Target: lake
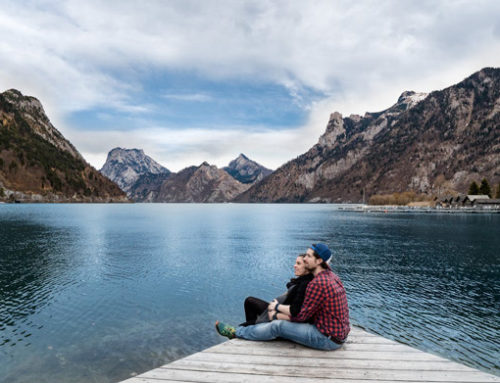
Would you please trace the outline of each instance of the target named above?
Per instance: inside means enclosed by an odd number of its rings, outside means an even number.
[[[212,327],[216,319],[235,324],[244,321],[243,302],[248,294],[269,300],[283,292],[285,284],[292,276],[295,257],[314,242],[326,242],[334,252],[332,266],[346,286],[352,323],[383,336],[500,376],[500,214],[392,213],[360,213],[339,210],[337,205],[223,204],[74,204],[4,205],[0,206],[0,381],[12,383],[29,382],[117,382],[224,341]]]

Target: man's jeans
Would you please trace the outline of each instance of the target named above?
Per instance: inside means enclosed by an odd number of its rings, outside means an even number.
[[[313,324],[293,322],[283,320],[275,320],[271,322],[253,325],[245,327],[238,327],[236,330],[236,336],[243,339],[259,341],[265,341],[275,339],[279,337],[316,349],[323,350],[334,350],[343,346],[334,342],[320,332]]]

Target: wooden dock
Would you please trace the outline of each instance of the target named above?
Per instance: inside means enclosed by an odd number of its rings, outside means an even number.
[[[215,382],[224,382],[228,383],[241,382],[313,383],[342,382],[350,383],[427,382],[500,382],[500,377],[482,372],[448,360],[369,333],[357,327],[353,327],[346,343],[341,349],[329,352],[314,350],[286,341],[254,342],[237,339],[225,342],[127,380],[121,383]]]

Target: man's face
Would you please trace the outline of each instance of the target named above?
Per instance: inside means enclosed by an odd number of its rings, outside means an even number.
[[[322,260],[315,257],[314,255],[314,251],[311,249],[307,249],[304,259],[305,268],[311,272],[315,270],[322,262]]]

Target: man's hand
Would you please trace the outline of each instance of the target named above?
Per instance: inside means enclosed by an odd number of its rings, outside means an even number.
[[[273,301],[272,300],[268,306],[268,311],[276,311],[276,306],[278,303],[278,302],[275,298]]]
[[[276,312],[277,311],[272,310],[268,310],[268,317],[271,322],[273,319],[273,317]]]

